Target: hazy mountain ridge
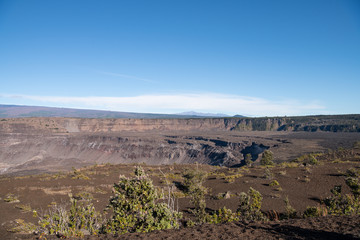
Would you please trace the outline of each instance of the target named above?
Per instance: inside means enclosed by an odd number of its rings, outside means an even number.
[[[46,107],[40,106],[33,106],[11,105],[4,105],[0,104],[0,117],[5,118],[11,118],[34,117],[60,117],[83,118],[131,118],[135,119],[142,118],[156,119],[167,118],[194,118],[231,117],[224,114],[219,113],[215,114],[209,113],[188,112],[177,114],[161,114],[145,113],[125,112],[98,110],[79,109],[69,108]]]
[[[204,113],[192,111],[188,111],[190,112],[184,112],[176,114],[177,115],[187,116],[204,117],[233,117],[231,116],[226,114],[220,113]],[[235,115],[239,117],[245,117],[240,115],[239,115]]]

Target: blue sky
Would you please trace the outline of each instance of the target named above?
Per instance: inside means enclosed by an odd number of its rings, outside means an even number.
[[[34,105],[137,112],[174,113],[189,111],[265,116],[360,113],[360,1],[334,0],[271,1],[267,0],[221,0],[217,1],[205,0],[176,0],[172,1],[148,0],[111,1],[71,0],[52,1],[44,0],[0,0],[0,104]]]

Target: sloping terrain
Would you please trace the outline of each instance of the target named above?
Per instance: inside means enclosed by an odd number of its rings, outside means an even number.
[[[152,164],[195,163],[195,162],[219,166],[240,166],[244,164],[244,154],[250,153],[255,161],[264,149],[268,149],[274,152],[275,161],[279,162],[293,159],[305,153],[322,152],[330,148],[349,147],[354,142],[360,139],[360,133],[354,132],[311,132],[271,131],[236,131],[232,130],[238,123],[239,119],[84,119],[62,118],[22,118],[18,119],[4,119],[0,121],[0,172],[22,174],[69,170],[73,167],[81,167],[95,164],[108,163],[143,163]]]
[[[297,213],[294,219],[261,223],[236,222],[223,224],[211,225],[206,224],[189,228],[182,227],[178,230],[159,231],[151,233],[137,233],[118,236],[102,235],[99,239],[182,239],[186,238],[199,239],[322,239],[360,239],[359,216],[330,216],[302,219],[302,213],[309,206],[319,206],[320,201],[331,195],[331,190],[334,186],[341,185],[345,195],[351,192],[345,181],[346,172],[351,168],[360,171],[360,149],[342,150],[318,156],[319,163],[315,165],[307,165],[302,162],[286,163],[271,167],[269,176],[265,167],[256,166],[251,168],[245,167],[233,169],[203,165],[178,165],[154,166],[142,165],[146,172],[153,180],[154,184],[162,189],[169,181],[177,186],[184,181],[182,174],[188,169],[196,168],[205,171],[209,174],[204,184],[209,190],[206,196],[207,211],[211,212],[224,206],[235,211],[239,204],[239,196],[241,192],[247,192],[251,187],[259,191],[263,197],[262,211],[276,219],[286,212],[284,200],[287,196],[290,203]],[[36,224],[38,218],[33,216],[33,209],[42,215],[55,203],[69,205],[69,195],[78,196],[91,195],[97,211],[102,211],[108,203],[110,198],[113,184],[119,181],[119,175],[133,176],[134,165],[113,165],[107,164],[87,167],[81,170],[54,174],[32,175],[17,177],[8,177],[4,176],[0,178],[0,234],[5,239],[11,239],[15,237],[26,239],[31,239],[39,237],[38,235],[23,235],[11,232],[17,226],[16,222],[32,222]],[[179,210],[183,212],[185,218],[192,216],[189,210],[193,207],[189,196],[182,194],[181,188],[176,188]],[[269,184],[274,180],[278,181],[279,185],[273,186]],[[10,195],[15,201],[10,202],[5,201]],[[89,239],[96,239],[100,237],[89,237]]]
[[[234,222],[214,225],[206,224],[188,229],[184,228],[179,230],[158,231],[145,234],[129,234],[113,239],[127,239],[131,240],[140,239],[167,239],[171,240],[190,239],[195,239],[199,240],[204,239],[212,240],[225,239],[238,239],[253,240],[258,239],[267,240],[271,239],[302,240],[306,240],[310,239],[317,240],[321,239],[326,240],[351,240],[360,239],[360,232],[357,226],[360,222],[360,216],[355,216],[351,217],[347,216],[329,216],[327,217],[304,219],[299,219],[279,222],[261,223],[248,223]],[[112,239],[110,236],[104,239]]]

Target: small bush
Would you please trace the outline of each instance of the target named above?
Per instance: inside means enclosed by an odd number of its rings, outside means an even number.
[[[26,204],[19,204],[21,205],[17,205],[14,207],[21,210],[21,212],[25,213],[30,212],[32,211],[31,206],[28,204],[24,205]]]
[[[308,161],[309,164],[312,165],[318,165],[318,161],[314,155],[310,154]]]
[[[346,179],[346,183],[349,187],[351,191],[355,198],[359,198],[360,192],[360,188],[359,179],[355,177],[349,177],[347,178]]]
[[[118,184],[114,184],[114,196],[111,197],[107,209],[112,211],[112,216],[102,228],[103,232],[108,233],[112,233],[143,232],[148,232],[153,230],[157,230],[175,228],[179,227],[178,219],[181,218],[181,214],[176,211],[174,211],[165,203],[157,202],[162,198],[161,194],[154,186],[151,179],[147,176],[141,167],[136,167],[135,172],[135,177],[131,179],[124,177],[121,178]]]
[[[320,206],[314,207],[306,207],[308,208],[304,211],[303,216],[304,218],[313,217],[327,216],[328,215],[328,211],[326,207],[327,206],[321,205]]]
[[[325,199],[324,202],[328,209],[329,214],[334,215],[354,215],[360,214],[360,186],[358,174],[357,170],[353,168],[349,168],[346,173],[347,179],[346,177],[345,182],[350,189],[352,194],[342,194],[342,186],[340,185],[336,186],[331,190],[332,196]]]
[[[224,172],[219,173],[215,171],[215,172],[212,173],[213,176],[217,179],[225,179],[226,175]]]
[[[285,213],[284,218],[288,219],[292,218],[296,218],[297,214],[296,210],[290,205],[290,202],[287,195],[284,200],[285,206]]]
[[[360,170],[358,169],[356,169],[352,167],[350,168],[346,171],[345,176],[349,177],[356,178],[360,177]]]
[[[295,168],[299,167],[299,163],[298,163],[294,161],[295,162],[284,162],[280,164],[281,167],[288,168]]]
[[[206,194],[208,190],[203,186],[203,182],[205,181],[207,177],[207,173],[197,170],[190,170],[186,172],[183,176],[185,180],[184,185],[186,193],[192,197],[191,202],[194,206],[194,210],[192,210],[192,211],[196,218],[197,223],[202,223],[206,222],[206,217],[207,215],[205,209],[206,209],[205,194]]]
[[[319,153],[317,154],[306,154],[299,157],[295,160],[295,162],[302,163],[305,165],[309,164],[310,165],[318,165],[319,163],[316,157],[319,156],[323,155]]]
[[[20,201],[17,196],[16,196],[12,194],[8,194],[4,199],[5,202],[10,203],[16,203],[20,202]]]
[[[260,161],[260,164],[264,166],[274,165],[273,158],[273,153],[271,151],[267,150],[265,151],[264,152]]]
[[[86,180],[90,180],[90,178],[82,172],[79,170],[75,170],[77,169],[73,168],[72,179],[79,179]]]
[[[276,180],[272,180],[269,185],[269,186],[274,187],[275,186],[279,186],[280,185],[278,181]]]
[[[245,192],[240,193],[240,197],[239,199],[240,203],[237,212],[239,219],[249,221],[266,221],[267,219],[263,213],[261,211],[262,200],[262,196],[259,192],[254,189],[250,187],[248,193],[243,193]]]
[[[165,173],[165,178],[171,180],[181,180],[182,178],[181,174],[177,173],[167,173],[166,175]]]
[[[36,230],[36,226],[34,224],[25,222],[23,219],[16,219],[15,222],[15,226],[10,229],[8,229],[9,232],[16,233],[21,233],[30,234],[34,232]]]
[[[334,187],[331,191],[332,192],[332,196],[325,199],[324,203],[327,207],[329,214],[334,215],[351,215],[360,214],[360,200],[359,198],[349,194],[345,195],[342,194],[342,187],[343,186],[339,185]]]
[[[244,158],[245,164],[246,166],[251,167],[253,163],[252,161],[252,157],[250,153],[249,153],[245,155],[245,160]]]
[[[69,212],[66,209],[66,205],[59,205],[55,204],[49,209],[47,213],[39,216],[39,225],[36,230],[41,234],[50,235],[56,235],[60,237],[64,237],[81,236],[91,234],[98,234],[102,223],[102,217],[99,213],[95,211],[95,207],[93,205],[90,201],[83,201],[81,202],[73,198],[70,199],[71,205]]]
[[[266,180],[267,179],[271,180],[274,176],[270,169],[268,168],[266,168],[263,176]]]
[[[69,196],[77,200],[81,200],[92,201],[94,198],[92,194],[88,192],[83,191],[81,192],[80,192],[76,194],[74,194],[74,196],[71,195]]]
[[[244,176],[242,175],[244,174],[238,173],[240,174],[229,175],[224,177],[225,181],[229,183],[231,183],[235,182],[236,179]]]
[[[196,223],[190,219],[189,219],[185,222],[185,226],[188,227],[192,227],[196,225]]]
[[[239,219],[237,215],[237,214],[232,212],[231,209],[228,209],[225,207],[218,209],[214,214],[210,215],[208,215],[206,221],[208,223],[214,224],[230,222],[234,221],[238,221]]]

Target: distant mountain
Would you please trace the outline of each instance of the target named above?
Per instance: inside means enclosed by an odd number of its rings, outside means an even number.
[[[230,116],[225,114],[219,113],[203,113],[191,111],[187,112],[184,112],[176,114],[177,115],[184,116],[188,116],[205,117],[232,117]]]
[[[145,118],[149,119],[166,118],[201,118],[224,117],[230,117],[224,114],[220,114],[200,113],[192,112],[177,114],[157,114],[145,113],[123,112],[112,111],[96,110],[75,109],[69,108],[44,107],[40,106],[34,106],[12,105],[0,105],[0,118],[10,118],[33,117],[63,117],[86,118]]]

